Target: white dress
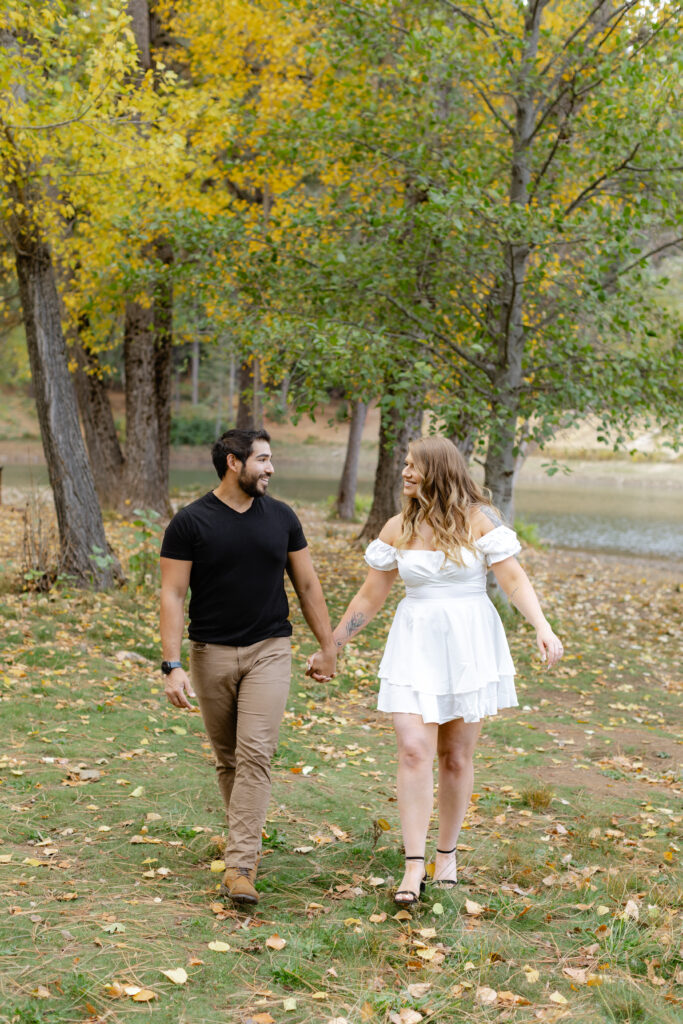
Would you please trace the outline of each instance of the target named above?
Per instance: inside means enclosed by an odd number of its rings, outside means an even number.
[[[521,547],[513,530],[499,525],[475,542],[475,552],[462,548],[463,566],[458,565],[438,551],[397,549],[377,539],[368,546],[364,559],[372,568],[387,571],[397,568],[406,588],[406,595],[398,605],[378,672],[380,683],[378,706],[379,711],[420,714],[426,723],[444,723],[461,717],[466,722],[475,722],[486,716],[495,715],[499,709],[518,705],[513,679],[515,671],[501,620],[486,592],[486,571],[489,566],[518,553]]]

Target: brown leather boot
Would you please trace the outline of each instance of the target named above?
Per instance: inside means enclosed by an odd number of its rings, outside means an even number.
[[[257,904],[259,900],[259,895],[254,885],[257,872],[257,866],[249,867],[241,866],[237,867],[227,867],[223,877],[220,891],[222,895],[229,897],[235,903]]]

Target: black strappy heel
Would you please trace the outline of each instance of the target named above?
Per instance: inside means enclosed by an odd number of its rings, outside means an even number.
[[[432,879],[432,884],[442,888],[449,889],[457,885],[457,867],[456,869],[456,877],[452,879],[444,878]],[[449,851],[445,851],[437,849],[437,853],[445,855],[455,854],[457,847],[455,847]]]
[[[400,907],[406,907],[416,905],[420,900],[420,895],[425,891],[425,883],[423,879],[420,883],[419,893],[406,889],[398,890],[394,895],[394,903]],[[419,860],[424,861],[424,856],[406,856],[404,861],[412,861]],[[400,895],[408,897],[407,899],[399,899]]]

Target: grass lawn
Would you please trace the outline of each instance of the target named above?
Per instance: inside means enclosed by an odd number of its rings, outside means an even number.
[[[476,790],[458,848],[460,885],[451,893],[428,888],[419,909],[397,912],[390,895],[403,867],[394,789],[395,747],[388,721],[374,710],[376,666],[398,592],[349,652],[336,679],[326,687],[303,678],[304,661],[313,644],[294,601],[295,664],[291,695],[274,764],[274,785],[259,880],[263,900],[252,912],[238,912],[217,897],[224,818],[200,717],[171,708],[160,690],[156,576],[144,582],[144,538],[133,524],[110,520],[109,537],[137,576],[125,590],[105,595],[75,592],[63,584],[47,594],[18,593],[23,518],[19,509],[1,507],[0,517],[2,559],[0,685],[3,740],[0,756],[0,1021],[16,1024],[152,1020],[159,1024],[428,1022],[551,1021],[674,1024],[683,1018],[680,877],[681,781],[677,759],[681,738],[681,592],[673,570],[573,553],[526,549],[522,558],[568,651],[559,669],[548,674],[534,661],[533,636],[518,618],[507,625],[518,674],[519,708],[487,722],[476,756]],[[335,619],[363,576],[363,563],[349,527],[326,523],[319,509],[302,508],[304,523]]]

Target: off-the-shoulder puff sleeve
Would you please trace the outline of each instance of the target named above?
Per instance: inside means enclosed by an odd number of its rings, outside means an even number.
[[[370,567],[376,569],[384,571],[390,571],[397,568],[397,553],[396,548],[378,539],[376,539],[369,544],[365,552],[365,560]]]
[[[519,553],[521,546],[517,538],[515,531],[505,526],[499,526],[488,532],[474,542],[478,551],[484,555],[487,567]]]

